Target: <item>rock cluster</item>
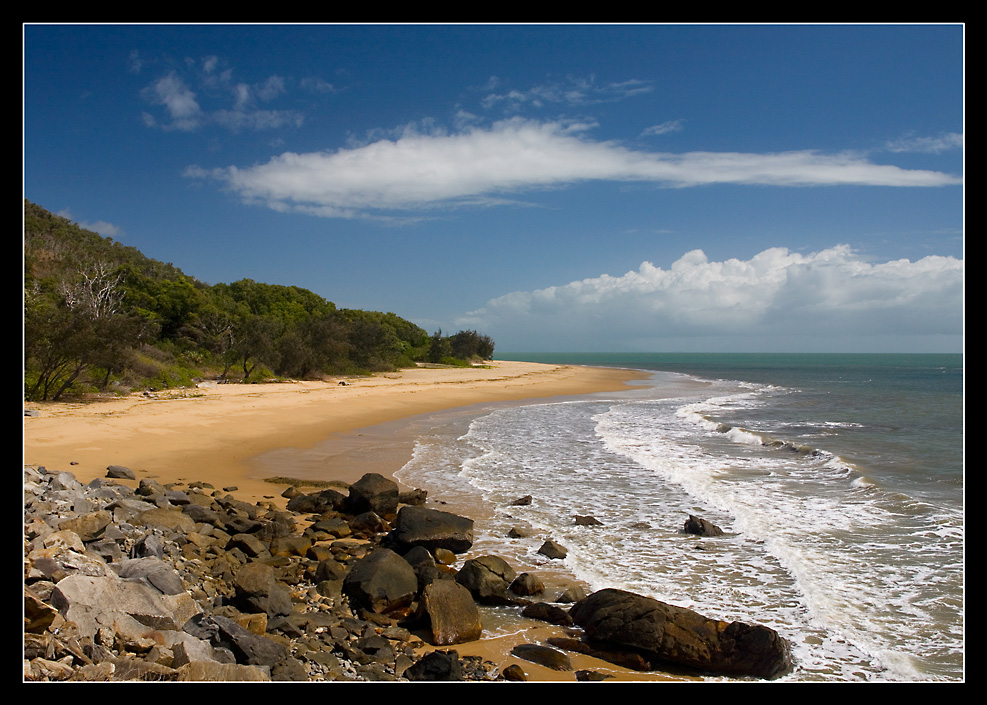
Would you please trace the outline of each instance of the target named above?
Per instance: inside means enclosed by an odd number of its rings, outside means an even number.
[[[451,567],[473,544],[472,520],[425,506],[425,492],[399,493],[395,482],[371,472],[343,493],[332,489],[303,494],[289,488],[285,510],[270,503],[251,504],[234,498],[235,487],[217,490],[205,483],[164,485],[145,479],[135,488],[103,478],[84,485],[71,474],[28,465],[24,469],[24,680],[353,681],[402,680],[525,680],[516,663],[498,673],[496,665],[445,648],[482,637],[479,604],[518,605],[528,617],[571,628],[574,622],[586,630],[587,639],[561,639],[554,645],[521,645],[514,651],[517,658],[571,671],[565,650],[590,653],[633,668],[674,661],[675,647],[658,652],[645,637],[655,635],[668,646],[671,634],[696,626],[716,643],[689,642],[682,651],[713,653],[714,660],[683,662],[692,668],[770,678],[790,667],[784,641],[766,628],[722,623],[676,612],[658,627],[651,600],[605,590],[587,596],[575,585],[552,602],[533,601],[545,588],[536,576],[520,574],[498,556],[480,556]],[[107,477],[132,478],[127,469],[112,465]],[[579,671],[578,680],[593,680],[595,674]]]

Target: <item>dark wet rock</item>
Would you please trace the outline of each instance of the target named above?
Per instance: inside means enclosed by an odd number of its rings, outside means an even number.
[[[382,614],[404,609],[410,606],[417,594],[418,581],[412,566],[399,555],[387,548],[379,547],[353,565],[343,581],[343,592],[360,606],[375,613]]]
[[[345,505],[348,512],[354,514],[360,514],[366,512],[373,512],[380,516],[392,515],[397,512],[400,492],[397,483],[377,473],[368,473],[349,487],[349,492]]]
[[[712,673],[773,678],[791,669],[792,663],[789,644],[771,628],[738,622],[728,622],[707,618],[693,611],[620,590],[604,588],[572,606],[570,613],[575,623],[584,628],[587,643],[604,645],[613,650],[627,649],[641,654],[654,662],[672,663]]]
[[[511,654],[523,659],[557,671],[572,671],[573,667],[570,658],[563,652],[551,647],[537,644],[519,644],[512,649]]]
[[[684,532],[687,533],[707,537],[711,537],[722,536],[724,532],[719,527],[705,519],[691,515],[690,514],[684,525]]]
[[[536,602],[525,606],[522,610],[521,614],[525,617],[562,626],[572,626],[573,621],[567,610],[551,604],[542,602]]]
[[[522,682],[527,681],[527,676],[522,668],[517,664],[511,664],[502,670],[501,674],[504,679],[508,681]]]
[[[583,682],[601,681],[614,678],[612,675],[604,674],[591,670],[577,670],[575,673],[576,680]]]
[[[464,553],[473,546],[473,520],[451,513],[422,506],[402,506],[397,514],[394,529],[388,538],[401,552],[406,551],[415,546],[422,546],[434,553],[440,548],[457,553]]]
[[[427,497],[427,492],[422,489],[414,489],[399,493],[399,504],[419,506],[425,504]]]
[[[538,553],[546,556],[552,559],[564,559],[567,555],[567,550],[562,546],[553,540],[550,539],[545,541],[538,551]]]
[[[514,598],[508,594],[508,589],[516,577],[516,571],[502,558],[488,555],[466,561],[455,577],[456,582],[462,585],[473,595],[474,599],[482,604],[511,604],[515,602]]]
[[[319,492],[295,495],[287,502],[286,509],[302,514],[323,514],[327,512],[341,510],[345,504],[346,498],[343,494],[336,490],[326,489]]]
[[[457,651],[433,651],[424,656],[404,672],[405,677],[412,681],[463,681],[463,670]]]

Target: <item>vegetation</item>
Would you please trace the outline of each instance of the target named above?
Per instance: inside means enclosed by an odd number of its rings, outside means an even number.
[[[489,337],[468,330],[444,337],[440,330],[432,334],[392,313],[342,309],[304,288],[261,283],[246,279],[227,284],[208,285],[186,275],[174,266],[147,258],[137,250],[84,229],[25,200],[24,225],[24,379],[26,400],[52,400],[89,393],[189,386],[197,378],[250,382],[273,378],[314,378],[344,374],[363,374],[393,370],[423,362],[458,365],[492,358],[494,345]]]

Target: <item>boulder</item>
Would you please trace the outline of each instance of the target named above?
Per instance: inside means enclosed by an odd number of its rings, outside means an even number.
[[[573,622],[572,618],[566,610],[558,606],[543,602],[535,602],[524,607],[521,613],[524,617],[562,626],[572,626]]]
[[[240,610],[251,613],[264,612],[270,617],[285,616],[292,612],[292,603],[289,591],[278,583],[272,567],[262,562],[249,562],[236,573],[234,580],[235,593],[233,602]]]
[[[134,480],[136,479],[136,475],[133,470],[124,466],[116,465],[111,465],[107,467],[106,478],[113,478]]]
[[[218,615],[201,615],[196,617],[192,624],[186,626],[185,630],[197,637],[208,641],[215,647],[227,649],[234,654],[237,663],[258,666],[273,666],[288,657],[288,650],[284,645],[264,636],[255,634],[226,617]]]
[[[421,546],[434,553],[439,549],[446,549],[455,553],[464,553],[471,548],[473,541],[473,520],[458,515],[417,505],[405,505],[398,512],[394,528],[387,539],[403,552],[415,546]]]
[[[418,586],[418,580],[414,570],[404,558],[387,548],[379,547],[356,562],[343,579],[342,592],[358,605],[374,613],[385,614],[409,607],[416,597]]]
[[[684,532],[691,534],[707,537],[721,536],[724,532],[719,527],[705,519],[690,515],[684,525]]]
[[[91,576],[76,574],[63,578],[52,590],[49,603],[67,620],[74,622],[78,627],[80,635],[91,638],[101,629],[106,628],[141,636],[151,630],[179,630],[191,617],[200,612],[200,608],[187,593],[165,595],[144,582],[124,580],[115,575]]]
[[[508,595],[508,589],[516,577],[515,571],[506,561],[496,556],[489,555],[466,561],[461,569],[456,573],[455,580],[466,588],[478,602],[486,604],[513,604],[516,600]]]
[[[322,514],[343,508],[346,498],[343,494],[336,490],[326,489],[319,492],[303,494],[297,494],[290,499],[286,505],[287,510],[303,514]]]
[[[393,515],[397,510],[400,492],[397,483],[377,473],[367,473],[359,480],[350,486],[346,504],[346,511],[353,514],[359,514],[370,511],[380,516]]]
[[[409,681],[463,681],[462,665],[456,651],[434,651],[425,655],[403,673]]]
[[[430,583],[425,587],[422,598],[422,612],[428,617],[431,629],[432,643],[437,646],[445,646],[478,640],[482,633],[482,625],[478,608],[469,590],[453,580],[438,580]]]
[[[510,591],[519,596],[529,596],[542,593],[545,589],[543,582],[536,576],[529,573],[522,573],[515,578],[509,587]]]
[[[553,540],[550,539],[545,541],[538,551],[538,553],[546,556],[551,559],[564,559],[567,555],[567,550],[562,546]]]
[[[606,648],[627,649],[640,654],[654,663],[668,662],[710,673],[765,678],[775,678],[791,669],[792,661],[788,643],[773,630],[764,626],[722,621],[705,617],[691,610],[617,589],[604,589],[590,595],[573,606],[569,612],[575,623],[583,628],[588,643]]]
[[[114,566],[121,578],[143,580],[163,594],[182,594],[185,590],[181,578],[175,569],[163,560],[153,557],[127,559]]]
[[[558,603],[574,603],[586,597],[586,592],[580,585],[571,585],[564,590],[557,596],[555,601]]]

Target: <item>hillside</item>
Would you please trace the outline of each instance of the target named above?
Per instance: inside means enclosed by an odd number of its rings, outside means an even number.
[[[178,267],[148,258],[137,250],[85,229],[32,203],[24,201],[24,379],[26,400],[53,400],[96,393],[127,393],[135,390],[189,386],[196,377],[249,383],[274,378],[317,378],[330,375],[372,373],[412,366],[423,361],[460,364],[475,358],[492,358],[494,341],[472,330],[450,335],[432,334],[393,313],[337,308],[331,301],[300,287],[260,283],[249,279],[209,285],[184,274]]]

